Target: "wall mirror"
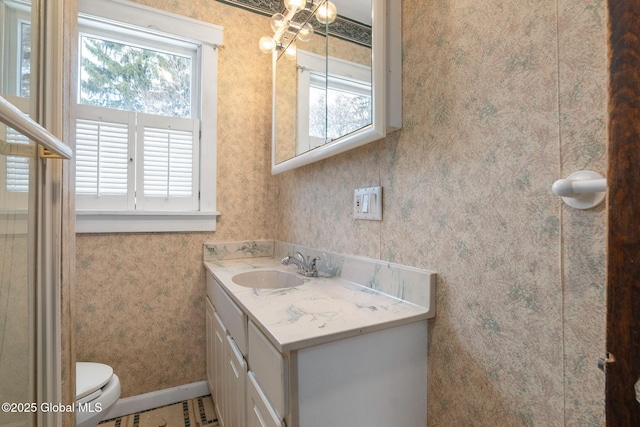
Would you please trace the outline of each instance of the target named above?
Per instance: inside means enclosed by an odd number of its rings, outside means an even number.
[[[400,4],[391,0],[332,0],[338,15],[332,22],[317,18],[318,12],[326,3],[322,1],[302,1],[308,9],[299,11],[295,16],[289,8],[283,6],[281,14],[275,14],[271,20],[276,40],[273,49],[273,94],[272,173],[275,174],[314,162],[379,139],[401,126],[401,104],[389,108],[389,102],[401,96],[400,19]],[[286,26],[298,30],[278,33],[283,18]]]

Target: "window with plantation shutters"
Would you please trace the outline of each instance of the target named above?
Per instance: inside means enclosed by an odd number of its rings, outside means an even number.
[[[222,29],[216,26],[125,1],[79,0],[79,70],[76,127],[76,201],[78,232],[183,231],[215,231],[216,149],[215,145],[216,117],[217,46],[222,43]]]

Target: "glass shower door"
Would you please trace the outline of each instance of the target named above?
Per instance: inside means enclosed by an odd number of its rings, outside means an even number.
[[[36,425],[36,356],[36,297],[36,250],[35,206],[36,202],[36,144],[17,130],[0,122],[0,404],[9,403],[0,409],[0,426],[22,427]],[[37,67],[31,65],[36,59],[36,46],[31,38],[32,0],[0,0],[0,49],[2,66],[0,70],[0,95],[28,116],[34,100],[30,97]],[[37,1],[33,0],[33,10],[37,10]]]
[[[0,412],[0,426],[35,426],[35,408],[32,404],[36,402],[35,389],[35,297],[34,258],[33,213],[35,179],[33,169],[35,147],[27,138],[8,127],[0,124],[0,204],[0,403],[10,403],[9,407],[3,406]]]

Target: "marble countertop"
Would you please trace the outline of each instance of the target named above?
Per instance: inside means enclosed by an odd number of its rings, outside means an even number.
[[[284,353],[378,330],[426,319],[434,316],[426,308],[379,292],[373,289],[339,278],[304,278],[305,284],[296,287],[280,289],[257,289],[238,286],[232,280],[233,275],[257,269],[268,269],[286,271],[296,274],[292,266],[283,266],[278,258],[264,257],[243,259],[207,261],[204,264],[231,297],[272,342],[280,352]]]

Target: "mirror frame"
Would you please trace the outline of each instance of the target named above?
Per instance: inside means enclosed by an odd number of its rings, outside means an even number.
[[[277,51],[273,52],[272,61],[272,165],[271,171],[273,175],[312,163],[380,139],[385,137],[387,133],[387,47],[389,25],[394,25],[387,21],[389,3],[395,0],[371,0],[372,8],[372,103],[373,112],[371,124],[347,135],[282,162],[276,163],[276,88],[276,73]]]

